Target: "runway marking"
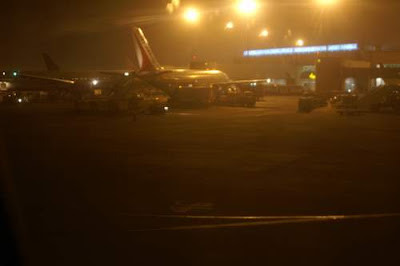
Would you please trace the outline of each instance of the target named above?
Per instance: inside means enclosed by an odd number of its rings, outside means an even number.
[[[188,203],[177,201],[170,207],[171,210],[177,213],[186,213],[193,210],[207,210],[207,211],[215,209],[213,203],[208,202]]]
[[[181,231],[188,230],[211,229],[226,228],[245,227],[262,226],[286,224],[317,222],[339,221],[344,220],[369,219],[400,217],[400,213],[383,213],[381,214],[351,215],[335,215],[303,216],[200,216],[178,215],[130,215],[136,217],[170,218],[188,219],[229,220],[247,220],[246,222],[238,222],[217,224],[195,225],[181,226],[167,227],[143,229],[129,230],[131,232],[160,231]],[[248,220],[257,220],[249,222]]]
[[[273,220],[280,219],[346,219],[373,218],[390,217],[394,217],[399,216],[400,218],[400,213],[390,213],[374,214],[352,215],[313,215],[279,216],[235,216],[201,215],[157,215],[147,214],[139,215],[124,213],[124,215],[136,217],[142,217],[165,218],[190,219],[201,219],[224,220],[266,220],[275,219]]]
[[[170,113],[173,114],[181,116],[197,116],[200,114],[185,112],[178,112],[174,113]]]

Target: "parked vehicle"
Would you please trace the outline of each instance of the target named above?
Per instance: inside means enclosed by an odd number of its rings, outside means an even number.
[[[370,111],[374,112],[387,111],[391,111],[400,112],[400,85],[386,85],[375,88],[365,95],[359,99],[359,105],[364,108],[368,109]]]

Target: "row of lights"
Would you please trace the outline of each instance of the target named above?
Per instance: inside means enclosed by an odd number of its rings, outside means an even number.
[[[241,0],[236,3],[236,10],[241,14],[246,15],[250,15],[255,13],[258,7],[258,3],[254,0]],[[201,17],[200,12],[197,8],[193,7],[188,7],[183,13],[183,17],[187,22],[192,23],[197,23],[200,18]]]
[[[239,14],[246,16],[250,16],[256,13],[259,6],[258,2],[254,0],[240,0],[236,2],[236,9]],[[198,22],[201,16],[200,12],[194,7],[188,7],[183,14],[183,18],[190,23],[194,23]],[[318,4],[325,7],[328,6],[332,6],[336,4],[340,0],[313,0]],[[265,38],[269,36],[269,31],[266,29],[262,29],[258,36],[261,38]],[[227,30],[233,30],[235,26],[233,22],[231,21],[226,23],[225,28]],[[302,39],[298,39],[295,43],[296,46],[304,46],[306,42]]]
[[[259,8],[260,4],[255,0],[237,0],[236,3],[235,8],[238,13],[245,16],[249,16],[254,15]],[[200,11],[197,9],[193,7],[189,7],[184,11],[183,16],[186,21],[193,23],[197,22],[200,18]],[[335,5],[341,0],[314,0],[315,3],[322,7],[330,7]]]
[[[96,86],[98,85],[100,81],[97,79],[93,79],[92,81],[91,79],[91,84],[92,86]],[[128,77],[132,74],[129,72],[125,72],[124,71],[123,76]]]
[[[269,31],[266,29],[262,29],[258,35],[261,38],[265,38],[269,36]],[[228,30],[233,30],[234,28],[234,23],[231,21],[230,21],[225,25],[225,29]],[[296,46],[303,46],[305,45],[305,41],[302,39],[297,39],[295,43]]]

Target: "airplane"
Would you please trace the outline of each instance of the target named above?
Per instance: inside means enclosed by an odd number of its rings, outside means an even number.
[[[187,107],[198,106],[207,106],[217,102],[220,94],[228,95],[233,95],[233,102],[238,102],[235,96],[239,96],[240,100],[239,104],[247,106],[255,106],[255,97],[248,92],[244,98],[238,86],[244,84],[255,84],[265,82],[265,80],[231,80],[226,73],[219,70],[203,70],[184,68],[162,67],[156,58],[141,28],[137,27],[132,27],[132,38],[136,54],[136,58],[139,69],[136,71],[128,72],[106,71],[101,73],[144,82],[149,85],[149,87],[158,89],[166,93],[169,97],[169,104],[172,106],[183,106]],[[21,76],[29,78],[47,80],[72,85],[73,88],[79,88],[80,81],[78,80],[48,77],[26,74],[21,74]],[[57,65],[48,56],[44,56],[48,69],[59,69]],[[130,85],[138,83],[130,82]]]
[[[150,47],[149,43],[141,28],[135,26],[132,30],[133,42],[135,46],[136,55],[139,71],[133,74],[155,87],[162,89],[171,97],[170,102],[179,104],[190,105],[208,105],[216,102],[219,95],[218,91],[228,91],[237,95],[239,88],[234,85],[251,84],[255,85],[258,83],[264,82],[267,80],[238,80],[234,81],[229,78],[227,74],[219,70],[202,70],[182,68],[169,68],[161,66]],[[250,101],[255,103],[252,96]],[[241,99],[247,99],[241,95]]]
[[[121,73],[121,71],[63,71],[47,53],[42,53],[42,58],[46,67],[46,71],[2,71],[0,74],[0,94],[6,95],[6,99],[12,102],[24,102],[36,101],[43,98],[52,100],[61,99],[67,100],[71,98],[71,94],[80,93],[100,87],[109,87],[120,80],[115,78],[115,73]],[[130,73],[124,70],[125,76]]]
[[[129,69],[121,70],[103,70],[81,71],[63,71],[59,65],[46,53],[42,53],[42,58],[46,68],[48,76],[49,76],[66,80],[81,81],[89,81],[89,83],[95,80],[99,81],[108,81],[113,79],[113,77],[123,74],[128,77],[130,72],[135,71],[134,67],[130,67]],[[33,75],[35,73],[29,73]],[[126,59],[129,60],[129,58]]]
[[[37,92],[45,93],[53,98],[74,102],[75,110],[79,112],[87,110],[104,111],[127,111],[132,105],[136,112],[151,113],[161,113],[169,109],[165,105],[166,100],[165,93],[134,77],[129,79],[130,74],[135,72],[131,67],[131,72],[119,70],[85,71],[86,72],[71,72],[61,71],[61,69],[48,54],[43,53],[42,57],[47,69],[47,76],[43,75],[39,72],[20,72],[14,78],[12,89],[6,94],[12,102],[18,103],[31,102],[31,96],[38,96]]]
[[[48,92],[53,93],[70,88],[64,84],[75,84],[80,83],[81,86],[85,84],[90,86],[99,82],[99,74],[95,72],[61,72],[60,68],[51,58],[48,54],[44,53],[42,55],[47,70],[46,72],[40,71],[22,71],[18,70],[8,71],[2,71],[0,78],[0,89],[3,93],[8,91],[11,92]],[[66,79],[66,76],[68,76],[70,80]],[[39,83],[38,80],[42,80]]]

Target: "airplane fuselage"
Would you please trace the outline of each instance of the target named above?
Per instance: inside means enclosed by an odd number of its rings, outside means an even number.
[[[140,77],[153,86],[162,90],[170,96],[172,101],[185,102],[189,104],[197,103],[202,105],[211,103],[214,100],[215,96],[213,89],[213,84],[224,82],[228,82],[229,80],[228,76],[223,72],[218,70],[204,70],[182,69],[167,69],[157,72],[140,73]]]

